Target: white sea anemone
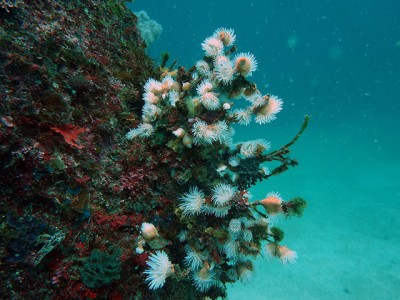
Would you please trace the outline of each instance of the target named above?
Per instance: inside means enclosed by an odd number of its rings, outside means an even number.
[[[191,187],[193,188],[190,188],[189,192],[184,194],[180,199],[181,203],[180,208],[182,209],[183,213],[186,217],[190,217],[197,214],[201,213],[203,206],[205,202],[205,196],[203,192],[196,187]]]
[[[223,50],[224,46],[222,41],[220,39],[213,37],[207,37],[201,45],[203,50],[205,51],[205,56],[214,57],[218,56],[223,54]]]
[[[247,284],[251,282],[253,278],[253,266],[251,262],[252,261],[247,261],[244,263],[239,264],[236,268],[237,273],[239,277],[239,279],[242,283]]]
[[[141,123],[137,128],[133,129],[132,129],[126,134],[126,138],[129,140],[131,140],[137,137],[150,137],[154,132],[154,128],[151,124],[145,123]]]
[[[251,231],[248,229],[244,229],[241,233],[241,235],[242,239],[246,242],[251,242],[253,239],[253,235],[252,231]]]
[[[195,66],[198,73],[203,76],[208,77],[212,76],[211,75],[211,73],[209,65],[206,61],[202,60],[198,61],[197,61]]]
[[[213,215],[217,217],[222,218],[229,214],[230,206],[219,206],[217,207],[209,205],[205,205],[203,211],[204,213],[209,215]]]
[[[297,256],[297,252],[290,249],[288,247],[279,245],[275,243],[269,242],[265,247],[265,251],[268,256],[272,258],[272,257],[276,257],[280,259],[280,261],[284,264],[290,263],[292,264],[296,262]]]
[[[144,87],[145,92],[150,92],[156,95],[160,94],[162,92],[163,86],[162,88],[162,83],[152,78],[149,78],[145,84]]]
[[[231,261],[232,265],[236,263],[238,259],[239,249],[239,242],[233,239],[229,239],[224,245],[223,248],[224,253],[225,253],[228,260]]]
[[[236,167],[239,166],[240,162],[240,158],[236,155],[232,156],[231,156],[228,161],[229,163],[232,167]]]
[[[230,46],[235,43],[236,37],[236,36],[233,29],[229,29],[221,27],[216,30],[213,35],[216,38],[220,39],[222,42],[224,46]]]
[[[148,275],[145,281],[149,283],[149,288],[153,290],[160,288],[164,285],[167,277],[173,274],[174,270],[173,266],[169,259],[167,254],[163,251],[157,251],[150,255],[147,264],[150,268],[143,272]]]
[[[178,237],[177,235],[179,241],[182,242],[186,241],[187,240],[187,236],[188,232],[187,230],[181,230],[178,235]]]
[[[253,54],[249,53],[239,53],[234,57],[235,71],[240,74],[246,77],[247,76],[251,76],[252,72],[256,71],[258,64]]]
[[[184,263],[185,265],[193,270],[198,270],[203,264],[203,262],[206,258],[204,254],[196,250],[190,246],[186,244],[185,249],[186,255],[184,261]]]
[[[224,120],[222,120],[212,125],[213,129],[217,136],[217,139],[222,143],[230,139],[231,134],[229,130],[229,128],[227,124]]]
[[[283,212],[282,208],[282,204],[283,200],[280,194],[276,192],[269,192],[263,200],[259,201],[260,205],[262,205],[269,215],[270,217],[276,215],[277,215]]]
[[[142,119],[144,120],[148,119],[150,121],[154,121],[161,112],[161,109],[155,105],[148,102],[146,102],[142,109]]]
[[[186,133],[186,132],[183,128],[179,128],[171,132],[175,135],[175,136],[179,138],[183,138]]]
[[[259,124],[262,124],[269,123],[276,119],[276,114],[282,110],[283,101],[279,98],[276,96],[270,95],[272,96],[268,96],[267,100],[264,104],[259,106],[260,107],[255,107],[254,112],[256,115],[255,122]],[[266,96],[263,97],[266,98]]]
[[[254,157],[256,153],[257,149],[257,144],[252,141],[246,141],[248,142],[243,142],[240,147],[240,154],[244,156],[243,157],[247,158]]]
[[[217,57],[214,63],[214,66],[215,76],[218,81],[220,81],[225,84],[229,84],[233,79],[233,78],[235,71],[233,64],[226,56],[221,56]]]
[[[195,138],[194,141],[195,144],[202,144],[200,143],[211,144],[219,139],[218,135],[213,125],[212,124],[210,125],[205,122],[201,120],[197,120],[193,125],[192,131]]]
[[[234,112],[234,116],[239,124],[242,125],[249,125],[251,121],[252,117],[251,115],[252,111],[248,109],[236,109]]]
[[[176,90],[171,90],[168,94],[169,101],[171,106],[175,107],[177,102],[180,100],[179,92],[175,91]]]
[[[212,92],[213,88],[213,85],[210,80],[206,79],[205,78],[198,86],[196,90],[200,97],[200,101],[207,109],[211,110],[215,110],[219,108],[221,104],[217,96],[217,93]]]
[[[236,194],[236,188],[228,184],[227,184],[222,183],[217,185],[213,188],[213,192],[212,201],[218,206],[224,206],[230,201],[231,201]]]
[[[143,99],[146,103],[157,104],[159,102],[160,98],[160,97],[157,96],[153,93],[149,91],[148,91],[143,94]]]
[[[208,290],[212,287],[216,285],[216,281],[214,277],[215,275],[212,268],[207,261],[205,262],[204,262],[203,266],[200,270],[193,273],[192,274],[192,279],[195,286],[198,291],[204,292]]]
[[[253,157],[260,154],[265,151],[270,149],[271,146],[270,143],[262,139],[256,139],[258,140],[254,140],[243,142],[240,147],[240,154],[247,158]]]
[[[241,231],[242,227],[242,223],[241,220],[237,219],[231,219],[229,225],[229,229],[228,227],[229,232],[235,234]]]
[[[168,75],[163,78],[161,83],[164,91],[167,92],[173,89],[177,83],[174,80],[170,75]]]

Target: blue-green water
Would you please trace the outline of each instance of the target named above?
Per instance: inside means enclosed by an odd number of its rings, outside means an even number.
[[[299,259],[296,265],[283,267],[276,262],[259,259],[256,264],[254,281],[248,285],[236,284],[229,287],[229,299],[242,299],[246,296],[255,299],[396,299],[400,293],[400,259],[398,253],[400,245],[400,143],[399,139],[400,121],[400,2],[387,0],[379,1],[266,1],[262,0],[250,1],[137,1],[132,5],[134,12],[143,9],[164,28],[162,35],[149,49],[151,56],[158,59],[161,52],[168,50],[172,59],[178,59],[179,64],[189,67],[202,57],[201,42],[220,26],[236,29],[238,51],[251,52],[256,56],[259,68],[252,78],[262,92],[279,95],[284,100],[284,109],[272,124],[260,126],[237,127],[237,141],[255,138],[266,138],[277,148],[291,139],[298,129],[305,113],[312,115],[310,126],[300,140],[293,148],[292,156],[298,158],[300,165],[284,174],[260,184],[252,189],[255,198],[263,197],[267,192],[278,191],[286,198],[302,195],[310,204],[302,218],[281,223],[286,232],[285,244],[298,251]]]

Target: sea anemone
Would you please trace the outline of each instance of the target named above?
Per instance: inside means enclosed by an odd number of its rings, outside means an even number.
[[[244,263],[238,264],[236,268],[237,273],[239,277],[239,279],[242,283],[247,284],[251,282],[253,278],[253,266],[252,262],[248,260]]]
[[[279,98],[275,96],[271,95],[271,96],[267,95],[262,98],[266,101],[262,104],[253,105],[253,110],[256,116],[255,121],[256,123],[261,124],[269,123],[276,119],[276,114],[282,110],[283,101]]]
[[[246,158],[254,157],[259,155],[263,152],[270,149],[270,143],[262,139],[256,139],[258,140],[253,140],[241,143],[240,146],[240,154],[242,155]]]
[[[175,135],[175,136],[179,138],[183,138],[186,133],[186,132],[183,128],[179,128],[171,132]]]
[[[203,143],[207,144],[211,144],[216,141],[217,141],[219,137],[213,125],[212,124],[210,125],[205,122],[201,120],[197,120],[193,125],[192,131],[195,138],[194,141],[195,144],[199,144]]]
[[[220,81],[225,84],[229,84],[233,79],[233,78],[235,71],[234,67],[231,61],[225,56],[220,56],[218,57],[217,57],[214,63],[214,66],[215,76],[218,81]]]
[[[228,184],[227,184],[222,183],[217,185],[213,188],[213,192],[212,201],[218,206],[224,206],[230,201],[231,201],[236,194],[236,188]]]
[[[142,118],[144,122],[146,120],[153,121],[160,115],[161,111],[161,109],[155,105],[148,102],[146,102],[143,107],[142,110]]]
[[[251,231],[248,229],[244,229],[243,231],[242,229],[241,235],[242,239],[246,242],[251,242],[253,239],[253,235],[252,231]]]
[[[297,252],[290,249],[288,247],[279,245],[273,242],[269,243],[265,246],[265,250],[268,256],[272,258],[273,257],[278,257],[283,264],[287,264],[290,263],[292,264],[296,262],[297,256]]]
[[[265,209],[269,215],[276,215],[282,212],[283,212],[282,207],[282,203],[283,201],[279,193],[275,192],[271,192],[266,195],[266,198],[265,198],[259,202]]]
[[[233,29],[229,29],[221,27],[222,28],[219,28],[214,32],[213,37],[217,38],[221,40],[224,46],[230,46],[235,43],[236,37],[236,36]]]
[[[154,132],[154,128],[151,124],[145,123],[141,123],[137,128],[133,129],[132,129],[126,134],[126,138],[129,140],[131,140],[137,137],[150,137]]]
[[[253,54],[249,53],[239,53],[234,57],[234,61],[235,67],[234,66],[235,72],[236,72],[243,76],[251,76],[252,72],[256,71],[258,64]]]
[[[228,215],[230,208],[230,206],[220,206],[216,207],[211,205],[205,205],[203,209],[204,214],[213,215],[217,217],[222,218]]]
[[[184,194],[180,199],[181,203],[180,208],[182,209],[183,213],[186,217],[188,217],[201,213],[203,206],[205,202],[205,196],[203,192],[196,187],[191,187],[193,188],[190,188],[189,192]]]
[[[210,77],[211,75],[211,73],[209,65],[206,61],[202,60],[196,62],[195,66],[198,73],[203,76]]]
[[[251,121],[252,117],[251,115],[252,111],[248,109],[236,109],[234,112],[234,116],[237,122],[241,125],[249,125]]]
[[[215,57],[223,54],[223,50],[224,46],[223,42],[219,39],[214,37],[207,37],[201,45],[203,50],[205,51],[205,56],[211,57]]]
[[[145,92],[150,92],[156,95],[160,94],[162,92],[163,88],[162,83],[152,78],[149,78],[145,84],[144,87]]]
[[[174,273],[174,269],[173,265],[170,261],[167,254],[163,251],[157,251],[150,255],[147,264],[150,268],[143,272],[147,275],[146,282],[149,282],[149,288],[154,290],[160,288],[165,284],[166,278]]]
[[[198,86],[197,89],[197,93],[198,93],[200,97],[200,101],[207,109],[211,110],[215,110],[219,108],[221,104],[218,98],[216,93],[212,92],[213,86],[211,82],[211,81],[207,80],[203,80]]]
[[[216,281],[214,278],[215,274],[212,269],[212,268],[208,262],[209,261],[205,261],[202,268],[198,271],[192,273],[192,279],[197,290],[204,292],[208,290],[213,286],[216,285]]]
[[[171,90],[168,94],[169,101],[171,106],[175,107],[177,102],[180,100],[179,92],[175,91],[176,90]]]
[[[231,261],[231,263],[235,264],[237,262],[239,253],[239,242],[231,238],[224,244],[223,249],[223,250],[226,255],[227,259]]]
[[[234,155],[230,157],[228,161],[229,165],[233,167],[236,167],[240,165],[240,159],[241,161],[240,157],[236,156],[238,155]]]
[[[222,143],[226,142],[230,139],[232,135],[227,124],[224,120],[221,120],[212,125],[213,129],[216,134],[218,140]]]
[[[242,227],[242,223],[241,220],[237,219],[231,219],[229,223],[229,232],[235,234],[241,231]]]
[[[203,262],[206,258],[206,256],[200,252],[188,245],[186,245],[185,248],[186,255],[184,261],[184,263],[185,265],[193,270],[198,270],[203,264]]]
[[[157,104],[159,102],[160,98],[160,97],[157,96],[153,93],[149,91],[148,91],[143,94],[143,99],[146,103]]]

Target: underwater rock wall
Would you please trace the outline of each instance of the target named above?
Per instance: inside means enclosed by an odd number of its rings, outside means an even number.
[[[257,182],[278,174],[297,164],[289,155],[289,149],[307,125],[306,120],[298,136],[282,148],[269,152],[270,143],[262,139],[234,144],[232,125],[236,123],[247,125],[252,119],[261,124],[273,121],[283,102],[275,96],[262,94],[248,78],[258,65],[251,53],[235,53],[235,33],[229,29],[219,29],[202,44],[206,56],[191,68],[166,66],[169,57],[165,55],[159,67],[145,54],[145,46],[137,28],[137,17],[125,7],[124,0],[76,1],[2,1],[0,7],[0,161],[1,167],[0,218],[0,293],[10,299],[194,299],[226,297],[225,283],[251,280],[253,270],[252,259],[263,253],[287,263],[295,260],[296,252],[279,244],[284,233],[269,220],[276,215],[300,216],[306,202],[299,197],[285,202],[278,193],[269,193],[264,200],[252,201],[248,189]],[[234,109],[236,98],[241,95],[249,102],[247,109]],[[276,161],[279,165],[269,172],[266,163]]]

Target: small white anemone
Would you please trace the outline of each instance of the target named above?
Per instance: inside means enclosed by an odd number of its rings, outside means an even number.
[[[198,73],[203,76],[210,77],[211,75],[211,73],[209,65],[206,61],[202,60],[199,61],[195,63],[197,64],[195,66]]]
[[[154,128],[151,124],[145,123],[141,123],[137,128],[133,129],[132,129],[126,134],[126,138],[129,140],[131,140],[137,137],[150,137],[154,132]]]
[[[149,78],[146,82],[144,86],[144,90],[147,92],[150,92],[156,95],[160,94],[162,92],[163,86],[162,88],[162,83],[152,78]]]
[[[236,36],[233,29],[229,28],[229,29],[222,27],[217,29],[216,29],[213,35],[213,37],[217,38],[221,40],[224,46],[229,46],[233,45],[236,39]]]
[[[229,239],[225,244],[224,243],[223,250],[228,260],[230,260],[234,265],[236,261],[237,263],[239,251],[239,242],[233,239]]]
[[[266,254],[270,257],[275,257],[279,258],[282,264],[287,264],[289,263],[294,264],[296,261],[298,257],[297,256],[297,252],[290,249],[288,247],[279,245],[273,242],[269,243],[265,246],[265,250]]]
[[[220,39],[213,37],[207,37],[201,45],[203,50],[205,51],[205,56],[211,57],[215,57],[223,54],[223,50],[224,46],[222,41]]]
[[[242,223],[240,219],[231,219],[229,223],[228,231],[234,234],[235,234],[241,231],[242,229]]]
[[[171,90],[168,94],[169,102],[171,106],[175,107],[177,102],[180,100],[179,92],[175,91],[176,90]]]
[[[251,282],[253,278],[253,266],[251,262],[252,261],[247,261],[244,263],[239,264],[236,268],[239,279],[242,283],[247,284]]]
[[[235,71],[233,64],[226,56],[220,56],[218,57],[217,57],[214,63],[214,67],[215,75],[216,79],[224,84],[230,84],[233,79],[233,78]]]
[[[259,106],[258,108],[256,105],[254,111],[256,115],[255,122],[259,124],[262,124],[269,123],[276,119],[276,114],[280,112],[282,109],[283,101],[279,98],[276,96],[271,95],[268,99],[264,104]]]
[[[151,121],[154,121],[161,112],[161,109],[155,105],[150,103],[146,102],[142,109],[142,118],[143,120],[147,119]]]
[[[252,111],[248,109],[236,109],[234,112],[234,116],[239,124],[242,125],[249,125],[252,119],[252,114],[251,116]]]
[[[229,163],[232,167],[236,167],[239,166],[240,162],[240,157],[236,156],[238,155],[234,155],[230,157],[228,161]]]
[[[228,215],[229,211],[231,207],[229,206],[218,206],[218,207],[210,205],[205,205],[203,211],[205,214],[209,215],[213,215],[219,218],[222,218]]]
[[[203,253],[194,249],[194,248],[188,245],[186,245],[185,248],[186,255],[184,260],[184,264],[189,268],[191,268],[193,270],[197,270],[203,265],[203,261],[206,259],[206,255]]]
[[[173,266],[169,259],[167,254],[163,251],[157,251],[150,255],[147,264],[149,267],[149,269],[145,270],[144,273],[147,274],[147,278],[144,280],[149,283],[149,288],[153,290],[160,288],[164,285],[167,277],[173,274],[174,270]]]
[[[157,104],[159,102],[160,98],[160,97],[157,96],[153,93],[149,91],[148,91],[143,94],[143,99],[146,103]]]
[[[200,99],[200,101],[204,106],[205,107],[210,110],[215,110],[219,108],[221,104],[217,96],[217,93],[212,92],[213,88],[213,85],[210,80],[206,79],[205,78],[198,86],[196,90],[199,95]]]
[[[217,132],[215,130],[214,126],[210,125],[205,122],[201,120],[197,120],[193,125],[192,131],[194,136],[194,141],[192,141],[196,144],[203,144],[201,143],[207,144],[211,144],[216,141],[217,141],[219,137]]]
[[[222,120],[212,125],[213,129],[215,132],[217,136],[217,139],[222,143],[230,138],[230,133],[229,128],[227,124],[224,120]]]
[[[192,278],[194,285],[196,289],[202,292],[209,290],[209,289],[217,284],[217,282],[215,279],[215,273],[212,266],[206,261],[205,263],[204,261],[203,267],[198,271],[192,273]]]
[[[253,239],[253,235],[252,231],[251,231],[248,229],[244,229],[241,233],[241,235],[242,239],[246,242],[251,242]]]
[[[246,158],[255,157],[255,156],[260,154],[265,151],[270,149],[271,146],[270,143],[262,139],[256,139],[258,140],[254,140],[243,142],[240,147],[240,154],[244,156]]]
[[[199,214],[202,212],[203,206],[205,202],[205,196],[203,192],[196,187],[191,187],[193,188],[190,188],[189,192],[184,194],[180,199],[181,203],[180,208],[182,209],[184,216],[189,217]]]
[[[249,53],[239,53],[234,57],[235,71],[240,74],[246,77],[247,76],[251,76],[254,71],[256,71],[258,64],[253,54]]]
[[[217,185],[213,188],[213,190],[212,201],[218,206],[225,206],[228,202],[232,200],[236,194],[236,188],[228,184],[222,183]]]

